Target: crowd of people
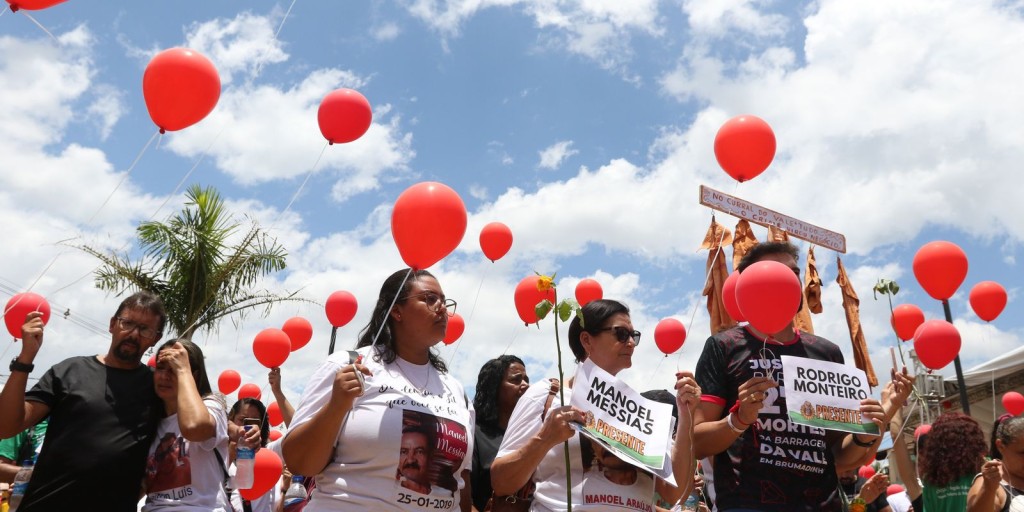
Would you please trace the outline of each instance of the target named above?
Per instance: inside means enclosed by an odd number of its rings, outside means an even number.
[[[20,349],[0,396],[0,479],[11,483],[23,458],[35,458],[35,466],[18,511],[76,510],[318,511],[552,511],[573,510],[678,511],[687,510],[750,511],[1024,511],[1024,417],[1000,418],[988,444],[974,419],[956,413],[939,416],[929,433],[916,437],[918,461],[912,462],[903,438],[901,413],[915,378],[895,368],[879,399],[863,399],[859,413],[895,438],[893,465],[906,485],[902,502],[885,498],[888,476],[858,477],[857,469],[874,460],[883,437],[800,425],[789,419],[782,382],[782,355],[843,364],[842,350],[826,339],[788,327],[770,334],[745,325],[710,336],[693,372],[677,371],[673,390],[647,390],[642,397],[672,406],[672,425],[657,425],[669,438],[661,473],[639,465],[580,432],[590,413],[570,404],[574,388],[586,389],[572,378],[531,381],[523,358],[501,354],[481,367],[472,401],[433,347],[443,338],[455,306],[429,271],[404,269],[387,277],[354,350],[332,353],[310,377],[296,408],[283,395],[279,368],[267,376],[288,430],[280,440],[270,442],[267,409],[259,399],[245,398],[228,407],[224,396],[211,390],[202,350],[188,339],[171,339],[158,346],[153,370],[141,358],[162,339],[167,319],[160,297],[141,291],[123,300],[109,321],[111,343],[106,354],[68,358],[45,371],[30,389],[27,379],[43,343],[44,325],[39,312],[27,315]],[[576,360],[614,377],[633,366],[633,353],[641,338],[624,303],[604,298],[587,303],[569,324],[568,344]],[[285,462],[281,482],[256,499],[245,499],[236,480],[238,447],[274,450]],[[759,261],[777,261],[800,273],[796,248],[786,242],[755,245],[738,265],[740,271]],[[303,498],[285,506],[283,494],[293,475],[302,475]]]

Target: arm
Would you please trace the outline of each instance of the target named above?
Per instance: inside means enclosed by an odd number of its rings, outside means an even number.
[[[512,452],[495,458],[491,466],[492,492],[498,496],[511,495],[526,484],[547,453],[557,445],[570,439],[576,432],[568,423],[573,422],[584,423],[584,413],[567,405],[549,410],[538,433],[530,437],[525,443]]]
[[[913,388],[915,377],[909,376],[905,367],[901,372],[891,371],[892,382],[883,390],[883,403],[873,399],[866,399],[861,402],[861,412],[878,426],[880,434],[887,429],[893,417],[902,407]],[[865,435],[849,434],[837,445],[836,454],[836,463],[837,471],[843,471],[858,467],[865,460],[869,454],[873,457],[882,440],[881,435],[869,437]]]
[[[274,368],[269,371],[268,380],[272,391],[280,409],[285,426],[288,427],[291,423],[295,410],[284,394],[281,387],[281,377],[280,368]]]
[[[25,401],[25,394],[29,374],[25,372],[12,371],[0,394],[0,438],[11,437],[40,421],[50,413],[50,407],[40,402],[34,401]],[[43,342],[43,331],[42,312],[33,312],[28,314],[22,330],[22,348],[17,360],[25,364],[32,364]]]
[[[1002,479],[1001,474],[1002,463],[998,460],[985,461],[981,469],[982,478],[975,478],[968,495],[967,512],[987,512],[995,510],[1001,510],[1006,501],[1006,493],[1000,484]]]
[[[473,505],[472,497],[471,474],[470,470],[465,470],[462,472],[462,476],[465,486],[460,491],[460,508],[462,512],[477,512],[477,509]]]
[[[165,365],[174,376],[177,388],[176,399],[177,414],[179,427],[184,438],[192,442],[200,442],[205,441],[216,435],[216,422],[200,396],[193,376],[188,357],[188,353],[180,343],[175,344],[159,352],[158,367]]]
[[[895,463],[899,477],[907,491],[908,496],[912,501],[921,495],[922,490],[918,480],[916,469],[911,460],[900,428],[903,420],[902,413],[898,411],[890,424],[890,434],[894,441],[893,454]]]
[[[723,416],[724,406],[704,399],[695,409],[693,419],[695,457],[699,459],[712,456],[724,451],[731,445],[756,421],[760,410],[764,404],[767,389],[777,387],[777,383],[766,377],[754,377],[743,383],[737,391],[738,409]],[[731,416],[732,427],[729,422]]]
[[[334,442],[337,438],[348,412],[352,409],[355,399],[363,394],[363,385],[361,377],[357,377],[357,372],[370,376],[369,368],[358,362],[341,367],[335,372],[328,402],[322,407],[307,421],[291,430],[283,440],[282,449],[286,464],[293,473],[304,475],[317,475],[325,468],[334,452]]]
[[[9,459],[4,458],[0,458],[0,482],[11,484],[13,481],[17,473],[21,468]]]
[[[681,496],[689,495],[693,488],[696,462],[693,443],[694,439],[694,415],[700,400],[700,388],[697,384],[691,372],[677,372],[675,388],[676,392],[676,403],[679,414],[679,423],[676,433],[676,437],[672,447],[672,465],[678,491],[675,495],[664,496],[668,502],[677,502]]]

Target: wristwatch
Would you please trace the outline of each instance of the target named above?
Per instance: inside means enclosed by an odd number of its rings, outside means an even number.
[[[34,364],[26,364],[18,361],[17,357],[12,359],[9,368],[11,372],[19,371],[17,372],[31,373],[34,369]]]

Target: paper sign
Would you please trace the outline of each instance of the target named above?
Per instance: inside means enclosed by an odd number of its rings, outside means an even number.
[[[589,438],[600,443],[623,460],[671,481],[671,463],[667,453],[673,423],[672,406],[645,398],[622,381],[586,360],[577,369],[570,405],[585,411],[586,421],[583,426],[573,425]]]
[[[809,426],[855,433],[879,435],[878,426],[863,416],[859,409],[861,400],[869,398],[870,394],[865,372],[855,367],[833,362],[783,355],[782,360],[787,411],[792,422]]]

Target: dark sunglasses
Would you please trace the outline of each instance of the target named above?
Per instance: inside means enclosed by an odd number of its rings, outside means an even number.
[[[630,330],[625,327],[619,326],[612,327],[607,327],[591,331],[595,334],[606,331],[613,331],[617,341],[621,343],[627,343],[632,338],[635,345],[639,344],[641,336],[641,332],[637,330]]]

